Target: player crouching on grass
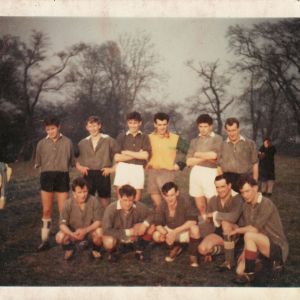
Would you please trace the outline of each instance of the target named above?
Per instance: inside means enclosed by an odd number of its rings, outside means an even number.
[[[217,196],[212,197],[208,203],[207,212],[205,216],[206,222],[204,225],[200,224],[200,231],[202,234],[204,230],[210,233],[204,237],[198,248],[200,254],[205,255],[205,261],[208,262],[212,260],[212,256],[220,253],[224,247],[225,262],[218,267],[219,271],[231,270],[235,264],[234,254],[235,246],[235,239],[233,236],[229,235],[232,230],[238,227],[237,223],[242,213],[242,209],[243,201],[241,196],[233,190],[231,184],[225,175],[217,175],[214,182],[217,192]]]
[[[74,179],[72,185],[72,197],[66,201],[60,218],[60,231],[57,233],[56,238],[57,243],[62,245],[62,246],[65,251],[64,259],[68,260],[73,256],[75,249],[75,243],[79,243],[85,240],[89,237],[92,241],[93,244],[92,255],[95,259],[101,258],[100,247],[102,243],[102,229],[100,228],[101,224],[102,210],[97,199],[93,196],[88,194],[88,185],[85,179],[79,176],[78,178]]]
[[[181,243],[188,243],[189,245],[188,249],[190,261],[190,266],[194,267],[198,267],[197,247],[200,241],[200,232],[197,223],[197,213],[196,209],[192,209],[190,201],[188,199],[184,199],[179,196],[178,186],[173,182],[167,182],[162,187],[162,193],[164,201],[162,203],[161,208],[156,217],[156,230],[153,234],[153,240],[158,243],[165,242],[170,249],[169,255],[165,257],[165,262],[173,262],[178,255],[182,252],[182,248]]]
[[[283,273],[283,264],[287,258],[289,249],[287,240],[284,234],[280,217],[277,209],[273,202],[258,192],[258,185],[255,179],[249,176],[241,178],[238,183],[241,195],[244,199],[243,214],[244,227],[240,227],[232,231],[229,235],[240,234],[244,234],[244,250],[238,260],[238,265],[236,270],[237,276],[235,282],[241,284],[252,282],[255,278],[256,259],[258,254],[260,254],[267,258],[271,263],[273,280]]]
[[[150,225],[152,222],[152,212],[144,204],[139,201],[135,203],[136,191],[131,185],[122,185],[119,190],[119,199],[108,206],[105,210],[103,218],[103,243],[104,247],[109,254],[108,259],[111,262],[115,262],[119,259],[119,255],[130,250],[135,250],[136,258],[141,261],[150,261],[150,243],[154,225]]]

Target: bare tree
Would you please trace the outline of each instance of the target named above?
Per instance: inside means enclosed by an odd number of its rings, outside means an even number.
[[[159,81],[159,75],[155,69],[159,61],[159,57],[154,50],[154,46],[149,35],[143,34],[137,34],[136,36],[124,35],[121,37],[119,42],[109,41],[101,45],[88,45],[82,56],[77,68],[77,76],[79,84],[77,84],[77,96],[78,100],[94,105],[94,111],[98,113],[109,127],[108,130],[112,136],[116,136],[124,124],[127,112],[134,109],[134,107],[146,94],[150,92]]]
[[[49,40],[47,36],[41,32],[33,30],[29,44],[22,42],[18,37],[5,37],[5,47],[2,47],[1,55],[2,61],[13,61],[15,74],[15,92],[17,97],[11,101],[23,115],[23,133],[21,137],[23,142],[19,154],[19,159],[30,156],[32,151],[34,131],[34,117],[36,108],[47,93],[56,93],[61,90],[68,83],[74,80],[69,76],[60,76],[67,67],[71,58],[77,55],[82,49],[82,45],[76,45],[66,51],[63,51],[51,56],[47,52],[47,48],[49,44]]]
[[[276,96],[279,92],[284,96],[279,99],[284,99],[289,105],[293,112],[295,121],[297,125],[298,134],[300,134],[300,91],[299,87],[300,81],[300,71],[299,73],[300,59],[299,51],[300,43],[300,21],[296,19],[273,22],[265,22],[254,25],[252,29],[236,25],[229,28],[227,36],[229,37],[229,47],[240,59],[238,66],[241,71],[251,72],[257,74],[261,74],[261,78],[266,78],[269,83],[269,87],[272,94]]]
[[[197,66],[194,65],[193,61],[189,61],[185,64],[194,71],[198,75],[200,82],[201,87],[198,92],[196,96],[190,98],[190,102],[191,111],[200,110],[197,108],[202,106],[202,110],[212,114],[216,117],[217,123],[217,131],[220,135],[222,132],[223,124],[222,120],[222,116],[224,112],[234,101],[234,97],[229,96],[227,89],[230,83],[230,79],[223,74],[219,75],[217,69],[219,65],[218,60],[212,63],[201,63]]]
[[[155,50],[155,45],[152,43],[150,35],[145,33],[138,33],[134,36],[128,35],[124,35],[120,37],[120,41],[121,57],[123,69],[123,79],[122,83],[123,97],[123,101],[122,106],[125,107],[125,114],[134,107],[135,102],[141,100],[140,96],[147,92],[149,92],[156,87],[163,78],[160,74],[158,74],[155,68],[161,59]]]

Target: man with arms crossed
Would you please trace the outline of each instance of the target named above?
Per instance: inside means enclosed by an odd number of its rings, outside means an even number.
[[[81,177],[74,179],[72,185],[72,197],[66,201],[60,219],[60,231],[57,233],[56,238],[57,243],[62,245],[62,246],[65,251],[64,259],[68,260],[73,256],[75,248],[75,243],[84,241],[87,236],[92,240],[93,245],[92,256],[95,258],[101,258],[100,248],[102,241],[102,229],[100,228],[103,211],[100,207],[98,200],[94,197],[88,194],[88,189],[87,182]]]
[[[197,225],[197,213],[196,209],[192,209],[189,199],[180,198],[179,195],[178,186],[173,182],[168,182],[163,185],[162,189],[163,201],[159,212],[155,219],[156,226],[156,230],[153,234],[153,240],[158,243],[166,242],[170,249],[169,255],[165,257],[166,262],[173,262],[176,257],[183,251],[180,243],[190,243],[188,249],[190,261],[190,266],[194,267],[198,267],[197,248],[200,241],[200,235],[199,228]]]
[[[152,151],[151,158],[147,166],[148,172],[148,192],[151,196],[152,201],[155,209],[159,210],[162,198],[161,193],[161,187],[167,182],[174,181],[175,177],[175,171],[184,169],[185,163],[180,161],[180,162],[175,163],[176,159],[177,150],[179,150],[183,153],[187,153],[187,148],[184,141],[179,136],[168,131],[169,123],[169,117],[166,113],[160,112],[154,115],[154,125],[155,131],[149,135]]]
[[[211,198],[208,204],[206,218],[211,223],[207,223],[207,226],[212,226],[213,233],[208,234],[201,243],[198,248],[200,253],[201,254],[206,256],[206,260],[211,261],[211,255],[219,254],[224,245],[225,258],[225,262],[219,266],[219,271],[227,270],[231,270],[234,265],[234,253],[235,243],[232,236],[230,236],[231,231],[237,227],[238,227],[237,223],[241,215],[243,202],[241,196],[231,189],[231,184],[224,175],[218,175],[215,179],[215,184],[218,195]],[[201,227],[200,232],[201,234]]]
[[[229,180],[232,184],[232,188],[237,192],[239,192],[237,183],[241,175],[250,175],[256,180],[258,180],[258,153],[256,147],[255,142],[240,135],[239,122],[236,118],[228,118],[225,123],[225,130],[228,136],[227,140],[223,142],[221,150],[221,154],[219,162],[222,170],[226,175]]]
[[[207,201],[216,194],[216,189],[214,184],[214,180],[217,175],[217,159],[219,155],[222,142],[222,137],[216,134],[212,131],[213,125],[213,119],[207,114],[202,114],[196,120],[199,132],[199,136],[191,141],[187,156],[187,166],[192,167],[190,175],[189,188],[189,192],[190,196],[194,197],[196,205],[201,216],[205,216]]]
[[[149,244],[149,241],[151,237],[147,231],[152,230],[152,226],[149,225],[152,223],[152,216],[149,209],[142,203],[140,201],[134,202],[136,195],[136,191],[131,185],[125,185],[119,188],[119,199],[108,206],[105,210],[103,218],[103,243],[104,247],[109,253],[108,259],[110,262],[114,262],[118,260],[122,250],[129,249],[130,247],[135,249],[136,258],[140,260],[145,260],[150,257],[144,252]]]
[[[140,130],[142,119],[140,113],[135,111],[127,114],[127,121],[128,131],[124,134],[120,134],[117,139],[121,152],[116,154],[115,153],[116,170],[114,184],[119,191],[120,186],[127,184],[133,186],[136,190],[136,196],[135,201],[139,201],[141,198],[141,193],[144,186],[144,168],[151,153],[151,147],[148,135],[143,134]]]
[[[65,200],[68,198],[69,184],[69,168],[75,164],[74,159],[72,141],[60,133],[60,123],[58,119],[53,117],[50,117],[44,120],[45,129],[47,136],[38,142],[36,152],[35,167],[40,169],[41,172],[40,177],[41,190],[42,214],[42,224],[41,235],[42,243],[38,246],[38,251],[46,250],[50,246],[48,241],[50,230],[54,195],[56,193],[59,211],[61,214]]]
[[[262,255],[270,260],[272,267],[273,278],[275,278],[283,272],[283,264],[287,258],[289,249],[287,240],[284,233],[280,217],[277,209],[273,202],[258,192],[258,185],[256,180],[249,176],[240,178],[239,185],[241,194],[244,199],[243,212],[243,216],[244,226],[236,229],[231,232],[230,235],[239,234],[244,234],[244,250],[238,260],[237,273],[236,282],[242,284],[252,282],[255,278],[255,263],[258,254]]]
[[[102,125],[100,119],[96,116],[90,116],[86,122],[86,129],[90,135],[86,138],[80,141],[78,145],[79,153],[76,164],[76,168],[80,171],[88,183],[89,189],[89,193],[93,195],[97,192],[99,197],[100,203],[105,208],[109,203],[111,192],[110,174],[114,172],[112,165],[114,156],[119,150],[119,147],[114,139],[107,135],[100,133],[100,130]]]

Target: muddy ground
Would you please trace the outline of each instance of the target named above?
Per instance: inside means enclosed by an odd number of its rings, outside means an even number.
[[[39,184],[37,172],[33,170],[31,163],[17,163],[12,165],[14,173],[9,189],[6,209],[0,212],[0,286],[236,286],[232,281],[234,277],[234,272],[219,273],[215,267],[223,261],[223,256],[216,257],[212,263],[206,264],[201,260],[199,269],[191,268],[188,264],[188,256],[186,251],[172,263],[167,263],[163,260],[167,250],[162,246],[157,246],[153,250],[151,263],[136,262],[133,253],[126,253],[117,264],[108,263],[105,254],[103,260],[95,261],[90,258],[90,253],[87,249],[77,253],[73,260],[69,262],[64,262],[62,249],[54,243],[54,236],[57,231],[57,211],[55,211],[54,225],[52,229],[51,241],[52,247],[47,251],[37,254],[36,249],[40,241],[39,235],[41,222],[40,217],[41,208],[39,197]],[[290,245],[290,254],[286,266],[284,275],[277,281],[271,281],[266,268],[253,286],[288,287],[300,286],[300,273],[299,269],[300,255],[300,212],[299,205],[300,186],[299,182],[300,174],[300,158],[290,158],[281,156],[276,159],[277,171],[277,181],[272,199],[278,207]],[[177,178],[183,192],[187,192],[187,170]],[[149,199],[144,197],[143,201],[149,204]],[[73,178],[77,173],[72,173]]]

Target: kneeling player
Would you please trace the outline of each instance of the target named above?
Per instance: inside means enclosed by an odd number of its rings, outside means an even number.
[[[278,276],[283,271],[283,264],[286,260],[288,255],[288,243],[284,234],[280,217],[277,208],[270,199],[263,197],[261,193],[258,193],[258,186],[256,181],[251,177],[242,177],[239,182],[239,187],[241,194],[244,199],[243,213],[244,227],[237,228],[231,232],[231,235],[238,233],[239,234],[244,234],[244,251],[238,259],[237,274],[236,283],[247,283],[253,281],[255,278],[255,268],[257,255],[260,254],[269,259],[272,265],[273,278]]]
[[[220,271],[231,269],[234,265],[234,253],[235,243],[232,236],[229,235],[232,230],[238,226],[236,224],[240,217],[242,212],[242,204],[243,204],[241,196],[232,190],[231,185],[228,180],[224,175],[220,175],[215,178],[215,185],[218,195],[211,198],[208,204],[207,212],[206,216],[207,220],[206,226],[213,226],[213,233],[208,234],[201,243],[198,248],[200,254],[205,255],[205,259],[209,261],[211,260],[211,256],[219,253],[224,245],[225,258],[225,262],[219,267]]]
[[[149,239],[151,236],[147,232],[152,229],[151,222],[151,218],[152,218],[150,210],[143,204],[139,202],[134,203],[136,195],[136,191],[131,185],[123,185],[119,190],[119,199],[108,206],[104,212],[103,221],[103,243],[104,247],[109,253],[108,260],[111,262],[115,262],[123,250],[134,249],[136,254],[136,258],[140,260],[146,260],[150,259],[148,249]]]
[[[164,201],[162,202],[161,209],[158,213],[159,215],[156,221],[156,230],[153,235],[154,241],[159,243],[164,242],[170,247],[170,254],[164,258],[168,262],[172,262],[182,251],[181,243],[189,243],[190,266],[194,267],[198,267],[197,248],[200,241],[200,236],[199,227],[196,225],[197,221],[197,211],[192,209],[189,201],[179,197],[178,186],[173,182],[167,182],[162,187],[162,193]]]
[[[77,177],[72,184],[72,197],[66,201],[64,207],[60,220],[60,231],[57,233],[56,238],[57,243],[62,245],[63,249],[65,250],[65,254],[64,258],[67,260],[73,256],[76,242],[83,242],[88,236],[92,241],[93,245],[92,256],[95,258],[101,258],[100,248],[102,241],[101,216],[102,214],[98,200],[94,197],[88,194],[88,183],[81,177]]]

